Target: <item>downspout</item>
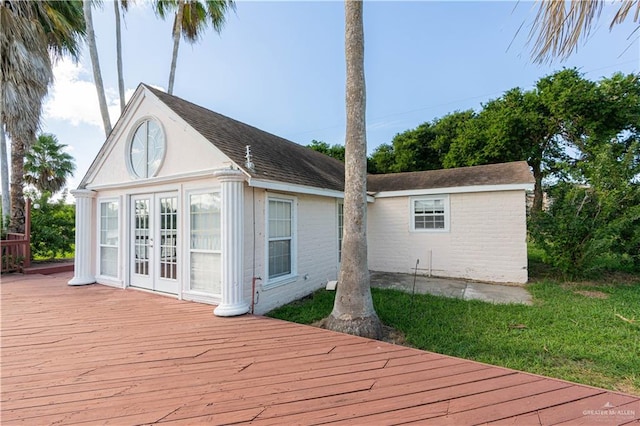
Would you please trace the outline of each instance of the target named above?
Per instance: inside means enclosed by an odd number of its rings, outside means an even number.
[[[259,301],[259,297],[256,297],[256,281],[262,279],[256,276],[256,231],[255,192],[255,187],[252,187],[252,208],[253,242],[253,248],[252,271],[252,287],[251,306],[250,311],[253,315],[255,306]]]

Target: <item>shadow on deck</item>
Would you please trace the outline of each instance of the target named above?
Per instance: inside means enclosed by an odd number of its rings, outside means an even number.
[[[2,283],[1,424],[153,424],[253,424],[260,425],[315,424],[463,424],[624,424],[640,420],[640,398],[632,396],[386,343],[336,333],[259,316],[215,318],[211,306],[182,301],[145,292],[94,285],[79,287],[66,286],[70,273],[47,276],[14,275]]]

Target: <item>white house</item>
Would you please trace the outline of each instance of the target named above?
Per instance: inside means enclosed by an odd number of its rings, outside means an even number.
[[[125,288],[137,288],[216,305],[215,314],[223,316],[241,315],[251,310],[260,314],[307,294],[338,278],[340,255],[344,164],[324,155],[142,84],[137,89],[77,190],[71,192],[76,198],[76,243],[75,274],[69,285],[97,283]],[[417,258],[424,273],[489,281],[524,283],[527,279],[525,191],[533,188],[533,179],[525,162],[436,171],[369,176],[368,224],[370,269],[393,272],[412,272]]]

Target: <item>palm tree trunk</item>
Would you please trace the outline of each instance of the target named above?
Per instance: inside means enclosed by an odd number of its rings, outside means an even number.
[[[534,197],[531,209],[531,214],[535,215],[542,212],[543,208],[543,204],[544,194],[542,186],[542,182],[543,174],[541,168],[541,164],[536,161],[532,168],[535,182],[534,191]]]
[[[381,324],[374,309],[371,295],[367,253],[366,218],[367,201],[366,192],[366,124],[365,120],[366,104],[366,91],[364,73],[364,53],[363,4],[361,0],[345,0],[345,16],[346,24],[345,51],[347,71],[346,76],[346,114],[345,168],[344,229],[341,269],[333,311],[323,326],[333,330],[371,338],[380,338],[382,333]]]
[[[2,214],[0,228],[4,230],[5,228],[5,218],[10,215],[10,201],[8,165],[6,138],[2,116],[2,112],[0,110],[0,169],[1,167],[0,176],[2,180],[2,185],[1,189],[2,193]]]
[[[180,0],[174,23],[173,32],[173,49],[169,80],[168,87],[168,93],[173,94],[176,67],[177,63],[178,52],[181,35],[181,24],[183,19],[184,9],[185,4],[184,0]]]
[[[25,202],[23,189],[24,179],[24,168],[25,144],[22,139],[15,135],[12,137],[11,150],[11,172],[12,178],[11,185],[11,215],[9,228],[10,232],[19,233],[24,233],[25,227]]]
[[[84,0],[83,7],[85,16],[86,24],[87,41],[92,65],[94,80],[97,92],[105,132],[105,136],[108,136],[111,131],[111,126],[104,88],[98,56],[94,29],[92,19],[91,4],[92,0]]]
[[[115,18],[116,42],[117,63],[118,83],[121,111],[124,111],[125,105],[124,83],[122,58],[121,35],[120,6],[120,0],[114,0]]]

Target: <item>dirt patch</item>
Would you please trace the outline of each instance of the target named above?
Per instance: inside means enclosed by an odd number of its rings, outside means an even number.
[[[389,326],[383,325],[383,335],[381,340],[388,343],[410,347],[413,347],[408,342],[404,333],[394,328]]]
[[[410,347],[413,347],[407,341],[404,333],[392,327],[382,324],[382,336],[380,340],[388,343]],[[309,325],[320,328],[325,328],[326,319],[322,319]]]
[[[593,280],[570,281],[566,281],[561,284],[563,289],[573,289],[579,287],[599,287],[603,288],[612,287],[625,287],[629,286],[640,285],[640,276],[622,272],[611,272],[613,273],[608,273],[597,279]]]
[[[626,379],[621,382],[615,384],[614,389],[614,390],[625,393],[637,396],[640,396],[640,388],[634,385],[633,381],[630,378]]]
[[[606,274],[601,278],[606,282],[612,284],[624,285],[627,286],[640,285],[640,276],[637,274],[633,274],[622,272],[611,272]]]
[[[580,290],[578,291],[574,291],[575,294],[578,294],[586,297],[600,299],[608,299],[609,295],[603,292],[597,291]]]

